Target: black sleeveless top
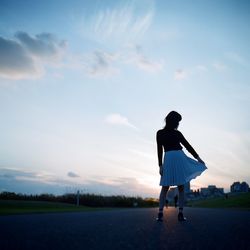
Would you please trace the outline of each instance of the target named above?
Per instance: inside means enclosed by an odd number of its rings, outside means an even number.
[[[194,158],[198,158],[198,154],[196,152],[193,148],[185,138],[180,131],[173,129],[162,129],[157,132],[157,144],[163,146],[165,152],[175,150],[182,150],[182,148],[181,143],[188,151],[188,152],[192,154]]]

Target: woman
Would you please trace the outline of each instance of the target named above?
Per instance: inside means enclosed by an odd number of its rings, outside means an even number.
[[[161,176],[160,183],[161,189],[159,201],[159,211],[157,221],[163,221],[163,213],[164,205],[169,186],[178,186],[179,196],[179,206],[178,221],[184,221],[187,219],[183,216],[184,196],[184,184],[195,178],[208,168],[193,148],[184,137],[181,132],[177,130],[179,123],[182,118],[180,114],[172,110],[165,118],[165,127],[157,132],[157,149],[158,155],[159,171]],[[188,150],[197,161],[194,160],[186,156],[182,150],[181,144]],[[164,148],[164,160],[162,165],[163,150]]]

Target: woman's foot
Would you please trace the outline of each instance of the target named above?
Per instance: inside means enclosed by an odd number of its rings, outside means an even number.
[[[186,221],[186,219],[181,211],[180,213],[179,211],[178,216],[178,221]]]
[[[159,212],[158,215],[159,216],[155,219],[158,221],[162,222],[163,220],[163,212]]]

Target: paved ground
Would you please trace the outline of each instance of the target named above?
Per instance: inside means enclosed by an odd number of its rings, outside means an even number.
[[[155,220],[157,209],[154,208],[150,209],[130,209],[107,211],[90,212],[68,213],[0,216],[0,250],[16,250],[20,249],[41,250],[60,249],[71,250],[121,249],[169,249],[193,249],[220,249],[250,249],[250,212],[246,211],[213,209],[185,208],[185,214],[189,221],[183,222],[177,222],[177,210],[174,208],[167,208],[164,213],[165,218],[164,222],[156,222]]]

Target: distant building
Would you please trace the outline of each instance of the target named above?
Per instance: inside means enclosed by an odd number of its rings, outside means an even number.
[[[242,182],[241,185],[241,191],[244,192],[249,192],[249,186],[246,182]]]
[[[206,188],[201,188],[200,194],[203,196],[208,197],[208,196],[215,197],[220,196],[224,196],[224,188],[218,188],[214,185],[210,185]]]
[[[240,182],[234,182],[230,187],[230,191],[233,192],[241,192],[241,186]]]
[[[245,182],[240,183],[239,180],[238,182],[234,182],[231,186],[230,188],[231,192],[235,193],[236,192],[249,192],[249,185]]]

